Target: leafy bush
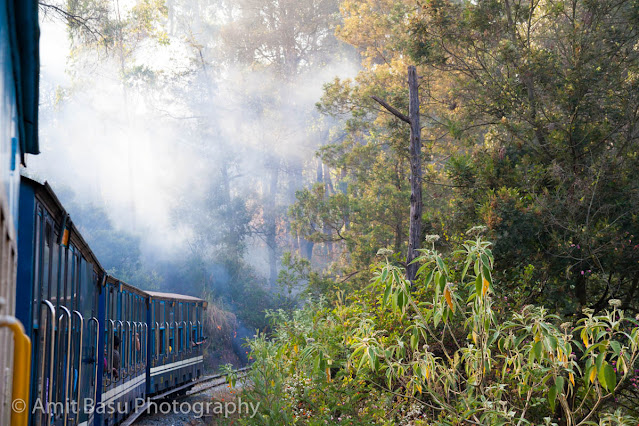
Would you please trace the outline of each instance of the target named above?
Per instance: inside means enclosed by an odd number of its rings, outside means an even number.
[[[505,317],[497,314],[498,300],[494,297],[493,258],[489,243],[478,237],[464,242],[461,249],[446,257],[434,250],[422,250],[418,279],[413,284],[406,280],[404,270],[390,261],[391,250],[379,250],[386,260],[374,266],[374,278],[369,288],[344,301],[340,299],[331,307],[321,300],[289,315],[282,312],[270,313],[277,332],[269,339],[262,335],[250,344],[255,363],[251,375],[254,385],[246,394],[260,405],[259,418],[250,419],[252,424],[519,424],[565,424],[570,425],[636,423],[637,407],[635,397],[639,333],[638,322],[618,309],[620,301],[610,300],[610,309],[596,314],[587,308],[574,325],[548,312],[544,307],[527,305]]]

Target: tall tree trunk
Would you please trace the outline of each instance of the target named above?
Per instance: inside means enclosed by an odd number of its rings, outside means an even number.
[[[268,199],[265,204],[265,239],[268,252],[269,274],[269,286],[275,287],[278,272],[277,269],[278,254],[277,239],[277,204],[276,200],[280,161],[276,158],[272,158],[268,165],[270,169],[269,190]]]
[[[411,173],[410,180],[411,186],[410,209],[410,217],[409,236],[407,258],[407,277],[412,283],[415,279],[418,268],[418,264],[410,264],[417,256],[421,241],[421,219],[423,207],[421,183],[422,178],[421,161],[421,148],[418,85],[418,79],[415,66],[408,66],[408,73],[409,95],[409,116],[405,115],[378,97],[374,96],[372,98],[392,114],[410,125],[410,159]]]
[[[421,134],[419,111],[418,80],[415,66],[408,66],[409,98],[410,146],[411,178],[410,179],[411,187],[409,240],[407,258],[407,278],[412,282],[416,277],[418,265],[410,263],[419,255],[417,251],[420,247],[421,239],[421,219],[423,207],[421,182],[422,178],[421,159],[421,143],[420,132]]]

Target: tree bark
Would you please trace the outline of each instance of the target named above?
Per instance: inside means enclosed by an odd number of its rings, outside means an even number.
[[[421,219],[423,207],[421,182],[422,178],[421,159],[421,141],[420,134],[421,132],[419,110],[418,80],[415,66],[408,66],[409,102],[410,138],[410,151],[411,173],[410,181],[411,185],[409,240],[407,258],[407,278],[412,282],[415,280],[418,268],[417,263],[411,264],[418,255],[417,251],[420,247],[421,239]]]

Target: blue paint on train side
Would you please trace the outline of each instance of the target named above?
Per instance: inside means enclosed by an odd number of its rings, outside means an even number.
[[[95,401],[95,406],[97,407],[101,404],[102,400],[103,379],[106,360],[106,355],[103,348],[105,348],[105,317],[106,313],[105,308],[105,296],[106,292],[102,282],[100,284],[100,294],[98,300],[98,321],[100,325],[99,341],[98,346],[100,349],[98,356],[99,361],[98,366],[97,381]],[[94,414],[94,425],[101,425],[103,424],[101,412],[96,411]]]
[[[34,251],[36,230],[35,227],[35,201],[34,188],[25,184],[22,188],[22,196],[19,201],[19,215],[21,219],[20,238],[23,243],[18,245],[18,256],[17,275],[21,283],[33,283],[34,279],[35,268]],[[31,285],[26,288],[21,288],[16,295],[16,316],[22,323],[27,334],[31,334],[33,325],[31,319],[32,317],[33,289]]]

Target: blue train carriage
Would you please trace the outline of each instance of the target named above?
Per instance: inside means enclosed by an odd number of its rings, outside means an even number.
[[[90,424],[92,420],[91,409],[86,406],[96,399],[100,354],[99,337],[101,329],[98,313],[98,299],[101,281],[106,277],[104,270],[91,250],[74,225],[50,186],[22,177],[20,191],[20,209],[16,312],[32,341],[30,396],[30,425],[45,425]]]
[[[38,81],[39,77],[38,28],[38,6],[36,0],[0,0],[0,384],[0,424],[25,425],[27,414],[11,410],[11,401],[18,399],[26,400],[28,393],[29,359],[30,343],[23,330],[22,324],[16,320],[15,311],[18,203],[20,162],[25,165],[25,154],[38,154]]]
[[[101,394],[98,402],[105,414],[98,417],[96,424],[110,425],[119,423],[136,409],[136,403],[145,398],[146,391],[148,338],[149,332],[147,323],[148,295],[144,292],[113,277],[108,276],[100,298],[100,315],[104,333],[101,345],[104,349],[100,366],[101,386]]]
[[[203,315],[208,303],[200,298],[177,294],[148,291],[150,308],[148,313],[149,335],[149,364],[147,386],[147,394],[151,396],[182,388],[179,392],[185,392],[191,383],[203,374]]]

